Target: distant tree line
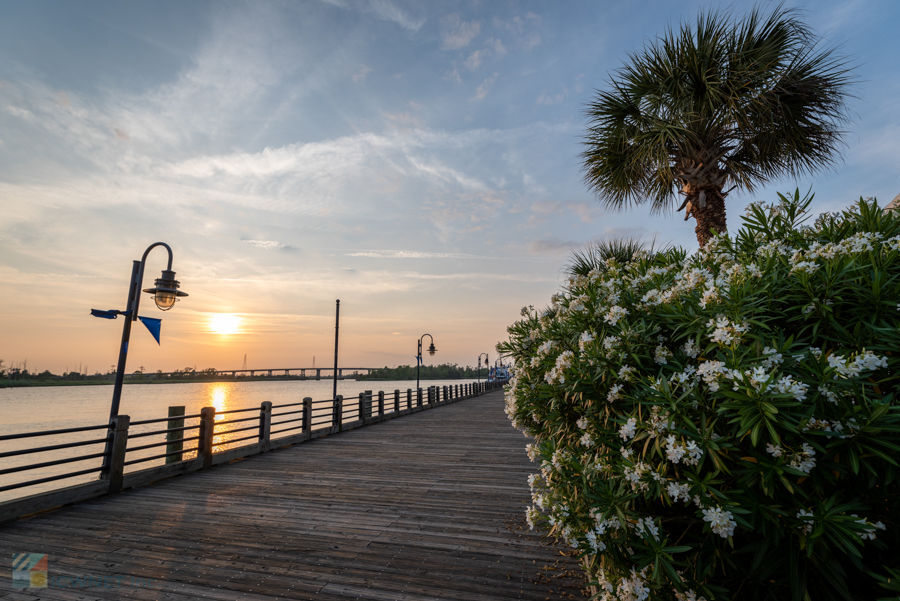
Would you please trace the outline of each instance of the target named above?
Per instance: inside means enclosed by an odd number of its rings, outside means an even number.
[[[420,378],[432,380],[437,379],[477,379],[479,375],[479,370],[470,366],[460,366],[456,364],[447,363],[438,365],[423,365],[420,369]],[[387,367],[371,370],[368,375],[358,375],[357,380],[416,380],[416,366],[402,365],[394,368]],[[488,373],[488,368],[481,368],[480,375],[484,379]]]

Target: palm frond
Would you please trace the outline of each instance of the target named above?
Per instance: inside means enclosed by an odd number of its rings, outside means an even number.
[[[655,241],[651,241],[648,245],[645,241],[634,238],[600,240],[587,244],[584,248],[574,251],[568,263],[563,269],[566,276],[588,276],[592,271],[602,273],[608,269],[608,260],[613,259],[620,265],[630,262],[639,253],[652,254],[671,251],[670,247],[657,251]]]
[[[841,157],[842,142],[849,119],[846,105],[854,79],[848,60],[832,47],[823,47],[819,38],[801,21],[799,12],[779,5],[767,14],[757,8],[740,18],[727,11],[703,11],[694,23],[683,23],[629,56],[628,62],[612,75],[607,90],[599,91],[585,109],[588,120],[582,162],[585,182],[606,208],[619,210],[649,202],[654,213],[670,211],[678,204],[677,193],[684,183],[684,165],[703,165],[702,176],[748,191],[781,175],[807,173],[834,165]]]

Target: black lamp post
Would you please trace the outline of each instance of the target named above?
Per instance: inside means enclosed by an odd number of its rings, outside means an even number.
[[[423,334],[418,341],[417,362],[417,383],[416,390],[420,389],[419,388],[420,372],[420,366],[422,362],[422,343],[425,336],[429,336],[431,343],[427,351],[429,355],[433,356],[437,350],[434,345],[433,337],[429,334]]]
[[[110,421],[118,415],[122,389],[124,379],[132,322],[138,319],[138,313],[140,301],[139,291],[141,287],[144,274],[145,262],[150,251],[157,246],[163,246],[168,251],[168,260],[167,269],[162,271],[161,277],[155,280],[155,286],[142,291],[152,294],[158,309],[165,311],[171,309],[178,298],[188,296],[185,292],[179,290],[180,283],[175,279],[175,273],[172,269],[173,254],[171,249],[166,243],[158,242],[149,246],[144,253],[140,261],[134,261],[130,283],[126,311],[116,312],[125,316],[110,413]],[[111,437],[107,442],[106,454],[101,474],[108,475],[109,465],[109,454],[111,450]]]
[[[482,365],[481,362],[481,357],[484,356],[485,360],[485,364],[484,362],[485,367],[489,367],[489,362],[488,353],[481,353],[478,357],[478,365],[477,376],[479,383],[480,381],[480,370]]]

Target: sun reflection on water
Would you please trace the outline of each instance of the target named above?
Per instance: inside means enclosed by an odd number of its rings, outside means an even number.
[[[209,393],[209,404],[216,409],[216,422],[225,419],[225,416],[221,414],[228,409],[230,392],[230,385],[223,383],[210,384]]]

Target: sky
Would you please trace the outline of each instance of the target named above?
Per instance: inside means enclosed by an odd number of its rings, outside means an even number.
[[[108,372],[116,361],[122,322],[91,318],[89,309],[124,309],[131,266],[151,243],[164,241],[174,249],[173,267],[187,296],[163,315],[145,294],[139,314],[163,319],[160,345],[136,322],[127,371],[242,367],[283,369],[333,363],[335,299],[341,299],[340,365],[362,367],[414,364],[418,337],[430,333],[439,352],[425,362],[474,365],[480,352],[497,359],[495,348],[524,305],[545,306],[564,281],[563,269],[573,250],[598,240],[630,236],[695,249],[694,223],[639,207],[621,213],[604,210],[583,183],[580,162],[587,102],[641,45],[717,3],[667,0],[563,2],[344,0],[299,0],[291,2],[64,2],[0,0],[0,316],[0,360],[34,370]],[[843,162],[829,172],[772,181],[752,194],[733,193],[728,199],[729,229],[737,229],[745,204],[796,189],[815,191],[814,212],[841,210],[863,195],[886,203],[900,193],[900,127],[897,113],[900,79],[895,40],[900,4],[889,0],[788,2],[825,42],[851,57],[858,78]],[[148,256],[144,288],[165,268],[166,253],[157,248]],[[237,331],[211,327],[221,315],[236,315]],[[739,13],[751,4],[727,4]]]

